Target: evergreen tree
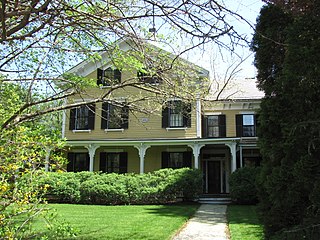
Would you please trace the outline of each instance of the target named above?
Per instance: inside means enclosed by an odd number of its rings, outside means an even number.
[[[293,7],[274,4],[269,4],[262,9],[257,24],[252,47],[256,54],[255,64],[258,70],[258,86],[265,91],[266,95],[261,104],[259,136],[259,140],[263,159],[263,168],[260,180],[260,205],[267,235],[271,235],[279,230],[293,226],[303,224],[310,220],[317,221],[319,205],[315,199],[319,199],[320,151],[320,144],[319,140],[320,132],[319,124],[320,112],[318,105],[320,101],[320,64],[319,60],[320,54],[320,34],[319,3],[313,3],[313,9],[307,8],[300,11]]]

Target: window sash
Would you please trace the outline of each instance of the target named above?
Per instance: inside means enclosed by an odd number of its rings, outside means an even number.
[[[85,130],[89,128],[89,108],[86,106],[81,106],[76,108],[75,117],[75,130]]]
[[[122,125],[122,107],[117,106],[110,104],[108,104],[107,125],[107,129],[121,129]]]
[[[107,153],[107,167],[106,169],[108,173],[120,173],[120,153]]]
[[[182,168],[184,164],[183,161],[183,156],[184,158],[183,152],[170,152],[169,154],[169,158],[168,167],[171,168],[175,169],[178,168]]]

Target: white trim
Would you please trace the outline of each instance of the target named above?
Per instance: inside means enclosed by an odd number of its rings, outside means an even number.
[[[63,110],[62,113],[62,138],[65,138],[66,124],[66,118],[67,112],[66,111],[68,110]],[[64,101],[64,105],[63,103],[64,107],[67,103],[67,100],[65,97]]]
[[[253,111],[241,111],[238,113],[243,114],[255,114],[255,112]]]
[[[120,129],[104,129],[105,133],[112,132],[124,132],[124,129],[122,128]]]
[[[92,130],[90,129],[86,130],[72,130],[73,133],[91,133]]]
[[[213,115],[214,116],[219,115],[223,115],[223,113],[221,112],[205,112],[204,115],[207,116],[212,116]]]
[[[202,126],[201,111],[202,113],[201,108],[201,102],[199,98],[197,98],[196,103],[196,132],[197,138],[201,138],[202,137],[201,124]]]
[[[166,129],[167,131],[176,130],[182,130],[186,131],[187,129],[187,127],[167,127]]]

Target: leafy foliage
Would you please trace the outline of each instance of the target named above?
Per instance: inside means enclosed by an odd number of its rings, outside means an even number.
[[[317,185],[320,175],[319,155],[320,151],[319,138],[319,122],[320,112],[318,107],[320,88],[319,74],[320,40],[319,36],[320,26],[318,14],[320,4],[314,1],[312,11],[304,10],[309,14],[297,14],[291,7],[296,9],[295,3],[288,2],[284,10],[281,4],[267,5],[261,11],[254,39],[254,49],[256,53],[256,65],[259,72],[258,76],[259,86],[266,92],[266,97],[262,100],[260,113],[259,142],[263,158],[263,165],[261,174],[259,178],[259,192],[260,208],[266,231],[268,236],[275,234],[278,230],[290,228],[296,225],[302,225],[306,222],[319,219],[319,215],[315,201],[317,194]],[[272,25],[275,20],[270,16],[280,16],[278,25]],[[271,51],[276,48],[282,51]]]
[[[256,183],[258,174],[260,173],[260,168],[247,167],[243,167],[238,169],[230,175],[230,181],[229,179],[230,189],[230,195],[233,201],[237,203],[244,204],[253,204],[257,203],[258,198],[257,193],[257,185]]]
[[[138,174],[117,174],[113,173],[109,174],[84,172],[74,173],[64,172],[44,174],[38,181],[40,188],[47,185],[47,201],[54,202],[82,203],[91,204],[154,204],[174,202],[181,198],[185,200],[191,200],[198,196],[202,184],[201,171],[184,168],[182,169],[164,169],[142,175]]]

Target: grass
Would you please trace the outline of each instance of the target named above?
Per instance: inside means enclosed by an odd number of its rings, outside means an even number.
[[[229,226],[230,233],[231,237],[231,240],[260,240],[264,239],[263,228],[262,224],[259,221],[256,210],[256,206],[240,205],[228,205],[227,215]]]
[[[199,206],[194,204],[192,205],[153,205],[123,206],[108,206],[86,205],[58,204],[49,204],[49,206],[57,210],[58,219],[68,222],[72,227],[80,230],[80,232],[75,239],[91,239],[89,240],[97,239],[120,240],[129,239],[133,240],[138,239],[154,240],[169,239],[175,234],[196,211]],[[42,223],[38,222],[37,224],[37,228],[41,227]]]

